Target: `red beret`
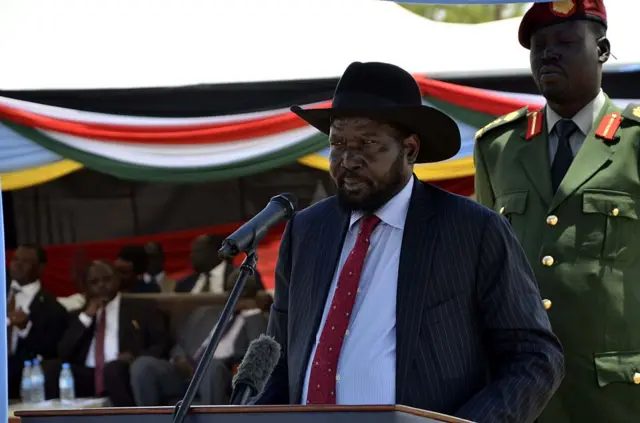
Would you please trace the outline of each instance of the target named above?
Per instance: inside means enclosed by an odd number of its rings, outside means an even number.
[[[519,28],[519,41],[522,46],[529,49],[531,36],[533,32],[540,28],[571,20],[593,20],[607,26],[607,18],[606,9],[602,0],[564,0],[542,3],[535,3],[524,15]]]

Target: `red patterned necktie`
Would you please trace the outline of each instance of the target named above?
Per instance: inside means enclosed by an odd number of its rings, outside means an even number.
[[[105,362],[104,349],[106,329],[106,310],[103,310],[97,320],[95,332],[95,346],[94,350],[95,372],[94,376],[96,395],[104,394],[103,377]]]
[[[377,216],[369,216],[361,219],[360,230],[356,242],[341,270],[337,285],[313,360],[309,381],[307,404],[336,404],[336,382],[338,377],[336,373],[340,353],[347,330],[353,308],[364,263],[369,247],[371,234],[380,220]]]

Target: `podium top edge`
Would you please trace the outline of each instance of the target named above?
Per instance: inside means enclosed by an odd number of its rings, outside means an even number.
[[[194,414],[267,413],[300,412],[400,412],[433,419],[445,423],[474,423],[470,421],[434,412],[423,410],[401,405],[280,405],[256,406],[236,406],[227,405],[223,406],[192,406],[189,413]],[[16,411],[15,416],[23,418],[36,417],[92,416],[143,415],[160,415],[173,414],[174,407],[124,407],[122,408],[95,408],[73,409],[48,409]]]
[[[222,405],[224,406],[192,406],[188,413],[195,414],[236,413],[268,413],[291,412],[334,412],[338,411],[363,412],[386,412],[395,411],[396,407],[392,405],[358,405],[354,406],[340,405],[317,406],[295,405],[240,406]],[[115,415],[148,414],[173,414],[175,407],[123,407],[119,408],[107,407],[102,408],[53,409],[47,409],[16,411],[14,414],[19,417],[73,416],[82,415]]]

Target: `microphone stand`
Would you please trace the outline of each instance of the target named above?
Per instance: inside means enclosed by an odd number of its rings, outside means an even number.
[[[234,312],[242,292],[247,279],[256,272],[257,255],[254,249],[247,254],[240,268],[240,273],[225,305],[209,343],[205,349],[195,371],[192,379],[182,400],[176,404],[173,415],[173,423],[183,423],[192,404],[206,371],[222,337],[228,321]]]

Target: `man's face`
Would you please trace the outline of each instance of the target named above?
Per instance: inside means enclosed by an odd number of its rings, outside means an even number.
[[[407,157],[414,157],[413,150],[417,153],[417,138],[411,136],[405,140],[397,139],[401,136],[391,126],[363,118],[348,118],[334,121],[331,127],[329,138],[330,144],[330,173],[338,190],[338,198],[342,204],[351,209],[367,212],[373,212],[383,205],[402,189],[412,171],[413,159]]]
[[[591,30],[587,21],[569,21],[542,28],[534,32],[531,38],[530,61],[533,77],[541,93],[549,100],[560,104],[573,101],[583,96],[585,92],[592,93],[595,85],[600,85],[600,65],[597,38]]]
[[[139,275],[136,275],[134,271],[134,267],[132,262],[121,259],[122,258],[118,258],[114,261],[114,265],[119,275],[121,281],[128,285],[130,283],[135,282],[135,281]]]
[[[11,278],[21,284],[26,284],[34,281],[38,279],[40,275],[41,265],[39,262],[38,255],[36,249],[24,247],[19,247],[16,251],[10,263],[10,274]]]
[[[156,275],[164,270],[164,255],[161,248],[155,243],[148,243],[145,247],[147,254],[148,259],[147,272],[151,275]]]
[[[91,298],[96,297],[105,298],[108,302],[117,295],[120,285],[120,280],[117,273],[108,265],[105,263],[99,262],[91,265],[87,273],[86,286],[85,288],[87,297]]]
[[[215,267],[217,259],[217,252],[214,250],[205,237],[197,237],[192,244],[190,256],[193,268],[196,272],[201,273],[210,271]]]

